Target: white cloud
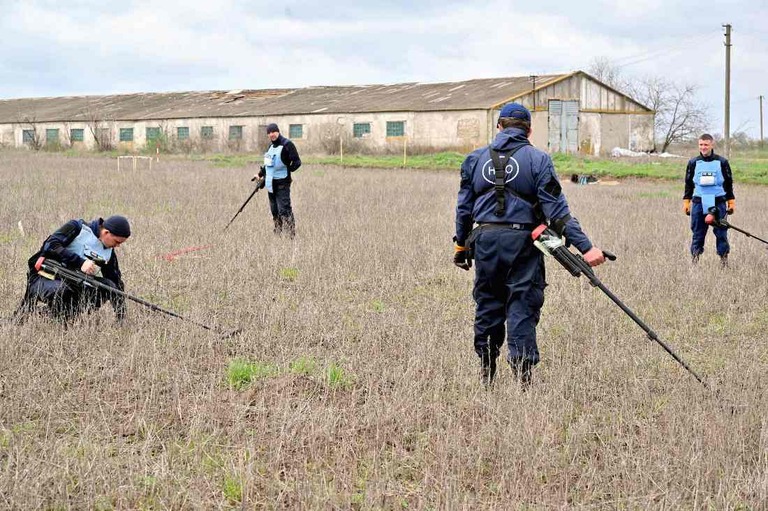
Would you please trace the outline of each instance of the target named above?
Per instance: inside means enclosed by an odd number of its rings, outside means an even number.
[[[0,49],[0,97],[171,90],[252,88],[413,81],[445,81],[497,76],[555,73],[587,68],[596,57],[605,57],[627,65],[622,70],[629,75],[660,74],[679,83],[695,83],[701,86],[702,100],[712,105],[717,124],[722,107],[723,71],[722,21],[734,24],[733,71],[733,97],[765,95],[763,74],[768,64],[768,33],[759,23],[768,17],[768,8],[739,0],[730,0],[702,8],[698,1],[682,0],[673,4],[659,0],[620,0],[583,3],[560,0],[540,0],[535,6],[518,1],[495,0],[479,3],[425,0],[416,4],[402,0],[372,6],[346,0],[338,0],[331,6],[318,0],[279,6],[264,1],[226,0],[214,2],[200,0],[174,1],[136,0],[118,5],[92,0],[49,1],[29,0],[10,5],[0,20],[6,43]],[[755,121],[756,107],[733,105],[731,126]]]

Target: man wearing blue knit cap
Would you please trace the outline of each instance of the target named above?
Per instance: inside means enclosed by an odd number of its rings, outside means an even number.
[[[480,360],[482,383],[489,387],[495,377],[498,357],[506,336],[508,347],[507,359],[515,378],[526,388],[530,385],[532,370],[540,359],[536,338],[536,330],[544,300],[545,279],[543,253],[535,248],[531,235],[533,229],[546,220],[550,226],[579,250],[590,265],[595,266],[604,262],[602,251],[593,246],[576,219],[571,216],[550,156],[530,145],[531,113],[522,104],[510,103],[502,107],[497,124],[498,133],[492,143],[469,154],[461,165],[461,182],[457,200],[454,264],[467,271],[474,261],[476,270],[473,294],[476,302],[474,333],[474,349]]]
[[[35,267],[37,260],[41,257],[58,261],[69,269],[76,270],[93,277],[103,283],[122,291],[124,286],[115,250],[123,244],[131,235],[130,224],[124,216],[114,215],[105,219],[99,218],[89,222],[82,220],[70,220],[47,238],[38,252],[28,259],[28,280],[26,292],[21,304],[16,313],[17,318],[22,320],[34,309],[35,303],[39,301],[47,304],[52,315],[66,324],[84,311],[98,308],[106,301],[111,301],[119,323],[124,319],[126,312],[124,298],[103,290],[80,286],[39,271]]]

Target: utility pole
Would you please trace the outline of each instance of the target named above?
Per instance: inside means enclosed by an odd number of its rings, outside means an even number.
[[[760,145],[762,148],[763,142],[763,101],[764,97],[765,96],[761,95],[757,98],[759,99],[760,116],[759,114],[760,122]]]
[[[537,110],[536,109],[536,91],[535,93],[536,87],[536,83],[537,75],[530,75],[529,79],[532,81],[533,111]]]
[[[725,70],[725,94],[724,117],[724,137],[725,145],[724,149],[726,158],[730,158],[730,61],[731,39],[731,24],[724,24],[725,32],[725,45],[726,49]]]

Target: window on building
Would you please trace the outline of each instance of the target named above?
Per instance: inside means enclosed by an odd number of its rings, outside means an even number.
[[[147,127],[146,130],[146,139],[147,141],[151,141],[159,139],[161,135],[161,131],[159,127]]]
[[[202,126],[200,132],[202,140],[203,139],[213,139],[214,137],[214,130],[212,126]]]
[[[180,140],[185,140],[189,139],[189,127],[177,127],[177,139]]]
[[[354,138],[362,138],[367,135],[371,133],[371,123],[353,123],[353,134]]]
[[[120,128],[119,133],[119,141],[122,142],[132,142],[134,139],[133,128]]]
[[[24,144],[29,144],[34,142],[35,138],[35,130],[29,129],[21,131],[23,136],[22,138]]]
[[[405,135],[405,121],[387,121],[386,126],[386,137],[399,137]]]
[[[229,140],[239,140],[243,138],[243,126],[239,125],[234,125],[229,127]]]
[[[303,138],[303,124],[289,124],[289,139],[299,139]]]
[[[54,144],[59,143],[59,129],[54,128],[52,129],[48,128],[50,129],[46,129],[46,143],[49,144]]]
[[[71,129],[70,132],[70,136],[71,142],[83,142],[84,140],[84,130],[82,129]]]

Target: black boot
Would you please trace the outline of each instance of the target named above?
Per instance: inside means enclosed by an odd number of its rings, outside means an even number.
[[[723,254],[725,255],[720,256],[721,266],[723,268],[727,268],[729,267],[728,260],[728,254]]]
[[[513,373],[514,379],[520,382],[521,386],[524,391],[528,389],[532,382],[532,374],[533,364],[527,359],[525,360],[512,360],[508,361]]]
[[[497,362],[496,358],[489,355],[483,355],[481,359],[480,382],[486,387],[490,387],[494,380],[497,368]]]
[[[283,221],[282,217],[273,217],[274,224],[274,228],[273,230],[274,234],[281,234],[283,229]]]

